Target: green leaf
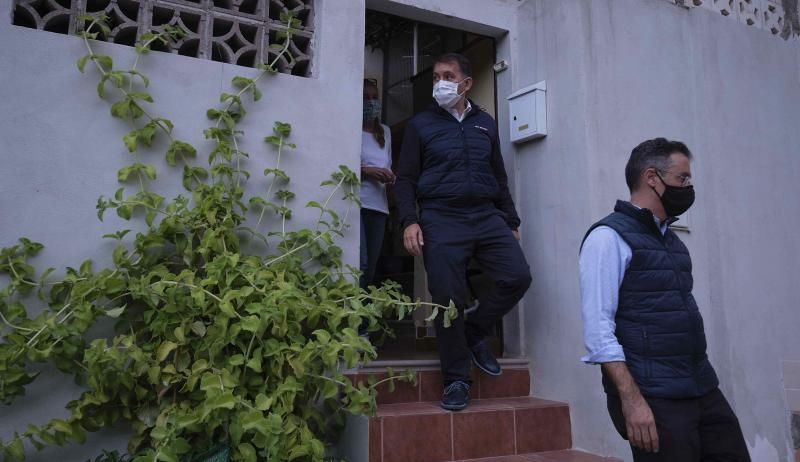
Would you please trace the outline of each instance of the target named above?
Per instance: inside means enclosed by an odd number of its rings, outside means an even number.
[[[191,324],[191,328],[192,332],[193,332],[200,337],[204,337],[206,333],[206,329],[205,324],[204,324],[200,321],[196,321]]]
[[[196,374],[204,370],[208,367],[208,362],[204,359],[198,359],[192,366],[192,374]]]
[[[17,460],[21,461],[25,459],[24,448],[23,444],[20,438],[15,434],[15,438],[11,442],[5,446],[5,450],[12,460]]]
[[[121,244],[116,246],[113,252],[112,258],[115,265],[119,267],[123,265],[127,260],[127,250],[124,245]]]
[[[222,408],[229,409],[233,409],[236,403],[236,399],[230,391],[227,391],[222,394],[206,400],[205,405],[207,409],[218,409]]]
[[[200,389],[204,391],[215,390],[222,388],[222,384],[219,377],[209,372],[203,374],[201,378]]]
[[[180,157],[196,157],[196,149],[191,145],[185,142],[177,140],[174,140],[169,147],[166,154],[166,160],[169,166],[176,166],[176,160]]]
[[[246,366],[254,371],[258,373],[262,373],[262,358],[259,356],[254,356],[248,360]]]
[[[101,237],[104,238],[108,238],[118,240],[122,240],[126,234],[127,234],[131,231],[129,229],[125,229],[111,234],[105,234]]]
[[[104,76],[103,76],[100,80],[97,86],[97,93],[100,98],[103,99],[105,98],[105,83],[108,77]]]
[[[119,307],[105,311],[106,316],[113,318],[118,318],[125,310],[127,305],[123,305]]]
[[[235,87],[240,88],[244,88],[254,83],[253,79],[247,78],[240,76],[235,76],[232,80],[232,85]]]
[[[175,328],[173,332],[179,342],[184,343],[186,340],[183,327],[181,326]]]
[[[338,386],[333,382],[329,381],[325,381],[324,386],[323,384],[322,394],[325,399],[330,399],[334,397],[338,394]]]
[[[124,118],[128,117],[131,113],[130,105],[128,99],[124,99],[114,103],[111,107],[111,113],[113,117],[120,118]]]
[[[219,304],[220,311],[225,314],[232,318],[236,316],[236,311],[232,304],[230,302],[224,301],[223,302]]]
[[[131,70],[130,69],[129,74],[137,76],[142,80],[143,84],[146,89],[149,85],[149,78],[140,72],[135,70]]]
[[[129,152],[133,152],[136,150],[137,142],[137,138],[138,138],[136,129],[135,131],[130,132],[123,137],[123,141],[125,145]],[[123,179],[119,181],[124,181]]]
[[[153,99],[151,95],[146,93],[136,92],[132,92],[128,94],[128,97],[133,100],[140,100],[152,103]]]
[[[91,58],[98,64],[106,71],[111,71],[113,67],[113,59],[109,56],[98,56],[96,55]]]
[[[121,168],[118,172],[118,181],[122,182],[127,181],[127,180],[131,173],[135,170],[133,166],[128,166]]]
[[[156,178],[156,170],[154,166],[152,165],[144,165],[144,169],[145,173],[150,180],[155,180]]]
[[[272,135],[264,138],[264,141],[277,147],[280,147],[282,144],[282,138]]]
[[[276,121],[273,129],[276,134],[284,138],[288,138],[290,136],[292,128],[291,124],[287,123],[281,122]]]
[[[177,348],[177,344],[171,341],[164,341],[158,348],[156,354],[156,360],[159,362],[163,361],[173,350]]]
[[[68,435],[72,435],[72,427],[66,422],[59,419],[55,419],[50,422],[50,427],[59,432],[64,433]]]
[[[259,393],[256,397],[255,402],[255,406],[257,410],[265,411],[269,409],[272,405],[273,399],[268,397],[264,393]]]
[[[261,322],[259,317],[254,315],[250,315],[242,319],[241,322],[242,330],[255,333],[259,330]]]
[[[158,454],[157,460],[161,462],[179,462],[177,455],[168,447],[162,447],[157,454]]]
[[[80,72],[83,73],[87,62],[90,57],[90,55],[89,54],[82,56],[77,62],[77,66]]]
[[[257,456],[255,448],[251,444],[247,443],[241,443],[236,447],[239,453],[242,461],[247,462],[257,462]]]

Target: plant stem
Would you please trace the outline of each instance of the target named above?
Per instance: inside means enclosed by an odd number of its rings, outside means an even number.
[[[276,170],[279,170],[280,168],[281,157],[284,137],[280,135],[277,155]],[[277,179],[276,175],[274,173],[272,179],[266,195],[266,200],[269,201],[272,189]],[[256,231],[260,226],[262,221],[266,210],[266,207],[263,206],[256,225]]]
[[[175,281],[166,281],[162,281],[158,281],[150,284],[150,288],[158,284],[167,284],[171,285],[182,286],[194,289],[198,289],[201,290],[209,296],[216,300],[216,301],[222,303],[220,302],[224,301],[217,296],[205,289],[191,284]]]
[[[39,284],[28,281],[23,278],[20,278],[20,277],[13,265],[11,258],[9,256],[8,261],[9,267],[12,273],[16,279],[24,283],[34,287],[39,286]]]
[[[26,328],[12,324],[11,322],[7,320],[1,311],[0,312],[0,320],[2,320],[4,324],[13,329],[28,332],[33,332],[36,330],[34,329]]]

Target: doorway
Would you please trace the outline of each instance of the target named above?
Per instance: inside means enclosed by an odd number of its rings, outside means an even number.
[[[393,166],[397,164],[406,123],[416,114],[427,108],[432,102],[432,62],[437,56],[446,52],[458,52],[468,57],[472,63],[474,84],[469,97],[496,119],[497,109],[496,83],[493,67],[496,55],[495,38],[441,26],[367,9],[366,19],[364,77],[377,80],[382,101],[382,122],[390,127]],[[388,279],[402,286],[403,293],[415,300],[430,301],[422,258],[412,256],[405,251],[392,188],[387,189],[390,214],[382,250],[373,284],[380,284]],[[425,321],[431,311],[420,308],[411,319],[389,322],[396,336],[386,340],[379,348],[379,360],[438,359],[438,347],[432,322]],[[491,284],[476,265],[472,265],[466,276],[476,300],[480,293]],[[502,353],[502,327],[498,325],[492,348],[499,357]]]

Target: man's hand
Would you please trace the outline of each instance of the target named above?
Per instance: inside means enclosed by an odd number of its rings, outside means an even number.
[[[517,241],[520,241],[520,234],[518,229],[512,229],[512,233],[514,237]]]
[[[659,452],[659,441],[654,416],[650,407],[642,395],[636,383],[630,373],[625,362],[621,361],[602,363],[603,369],[617,388],[621,402],[622,412],[625,420],[628,439],[633,446],[648,452]]]
[[[635,396],[629,397],[621,397],[622,411],[626,424],[626,429],[629,441],[634,446],[648,452],[658,452],[659,448],[659,443],[654,416],[650,407],[639,392]]]
[[[403,237],[405,249],[412,255],[416,257],[420,255],[424,244],[422,231],[419,225],[415,223],[408,226],[404,231],[404,235]]]
[[[383,183],[394,184],[396,177],[392,170],[385,168],[366,166],[362,166],[362,172],[363,176],[375,179]]]

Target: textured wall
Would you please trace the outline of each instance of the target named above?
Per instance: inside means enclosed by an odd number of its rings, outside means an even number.
[[[534,371],[534,388],[538,394],[571,402],[575,445],[598,452],[619,455],[629,453],[607,417],[598,368],[578,363],[583,352],[576,255],[586,227],[609,212],[616,198],[628,198],[623,171],[632,146],[643,140],[660,135],[685,141],[696,154],[693,170],[699,200],[690,213],[690,234],[680,234],[694,255],[696,295],[705,319],[711,360],[717,368],[724,390],[738,414],[755,462],[788,461],[791,455],[788,410],[781,381],[781,360],[800,358],[800,340],[795,332],[800,320],[794,286],[800,268],[795,230],[800,225],[797,176],[800,171],[797,122],[800,118],[800,77],[798,40],[785,41],[700,9],[686,9],[655,0],[530,1],[520,9],[520,25],[519,45],[513,57],[515,87],[547,79],[549,135],[516,151],[519,198],[523,208],[525,249],[535,271],[534,286],[525,299],[527,344]]]
[[[6,20],[0,22],[0,97],[6,110],[0,116],[0,160],[0,246],[10,245],[22,234],[47,245],[37,262],[43,266],[79,265],[84,258],[96,258],[98,265],[108,264],[103,258],[113,247],[101,234],[129,226],[108,213],[104,224],[97,221],[94,205],[98,196],[111,194],[117,189],[116,170],[131,160],[120,139],[126,130],[121,122],[110,117],[108,103],[97,99],[95,75],[80,75],[74,63],[85,51],[79,38],[13,26]],[[345,2],[319,2],[315,55],[315,78],[280,75],[264,80],[264,99],[250,109],[242,127],[249,139],[242,148],[251,154],[249,165],[254,175],[249,187],[263,192],[267,185],[260,173],[276,159],[273,150],[262,141],[277,119],[294,124],[292,139],[299,147],[288,155],[284,164],[297,194],[295,224],[312,222],[317,214],[304,212],[304,203],[326,197],[318,185],[343,163],[356,170],[359,164],[363,46],[363,1],[349,0]],[[230,79],[237,74],[253,76],[256,70],[164,53],[154,53],[141,60],[140,68],[152,78],[151,90],[156,101],[153,111],[176,122],[175,136],[192,142],[200,151],[199,159],[205,159],[210,149],[201,132],[209,123],[204,110],[217,104],[220,92],[230,90]],[[57,375],[46,374],[32,388],[21,404],[0,409],[0,437],[4,438],[27,423],[43,423],[46,418],[64,414],[63,407],[80,390]],[[52,450],[28,459],[34,461],[54,460],[79,461],[98,454],[101,448],[124,447],[124,431],[104,438],[94,438],[84,448]],[[144,160],[156,163],[163,181],[158,182],[161,193],[181,192],[179,171],[170,171],[157,154]],[[132,48],[111,44],[98,44],[97,49],[112,56],[120,65],[133,63]],[[354,226],[342,243],[348,263],[356,263],[358,248],[357,214],[351,222]],[[0,16],[10,18],[10,2],[1,2]]]

